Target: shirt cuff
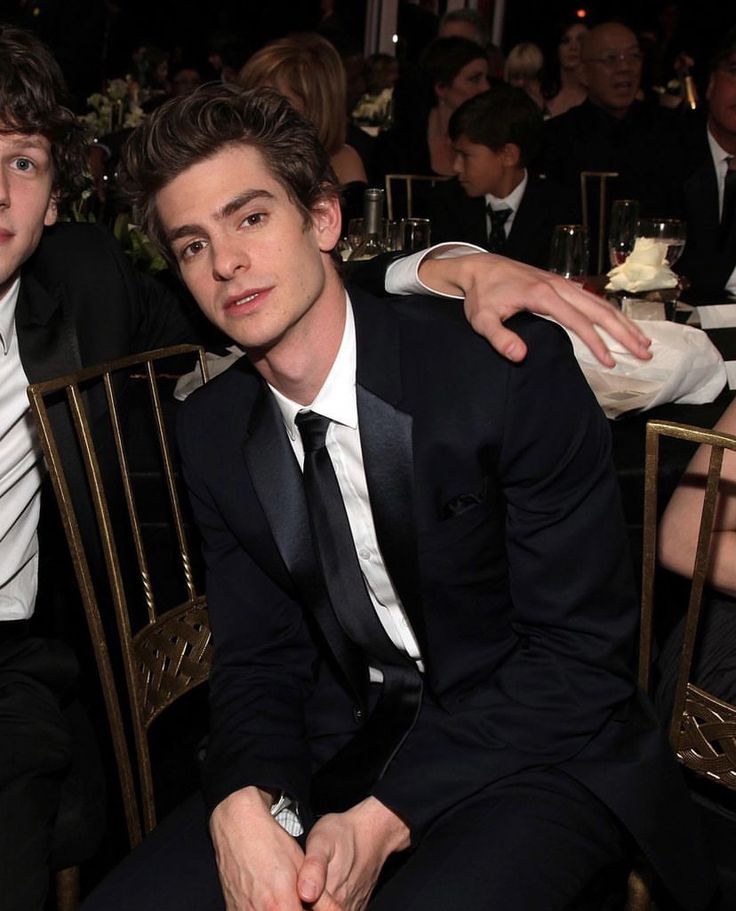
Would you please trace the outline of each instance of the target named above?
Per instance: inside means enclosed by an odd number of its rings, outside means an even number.
[[[271,814],[275,821],[290,835],[297,837],[304,833],[304,829],[298,814],[298,804],[285,794],[283,792],[278,799],[271,807]]]
[[[385,286],[387,293],[395,295],[426,294],[434,296],[456,299],[463,299],[463,295],[449,295],[435,290],[424,284],[419,277],[419,268],[424,259],[447,259],[470,254],[488,252],[482,248],[472,244],[457,242],[446,242],[396,260],[390,264],[387,270],[385,280]]]

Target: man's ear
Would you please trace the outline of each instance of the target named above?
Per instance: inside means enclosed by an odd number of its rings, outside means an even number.
[[[52,192],[44,217],[44,226],[49,227],[56,223],[58,216],[58,194]]]
[[[339,199],[337,195],[327,195],[320,198],[313,206],[311,212],[311,220],[319,248],[323,252],[330,252],[338,243],[340,236],[342,224],[342,219]]]
[[[504,165],[508,167],[516,167],[519,165],[521,158],[521,150],[517,144],[509,142],[504,145],[502,151]]]
[[[443,99],[447,93],[449,86],[448,84],[441,82],[436,82],[433,87],[435,93],[438,99]]]

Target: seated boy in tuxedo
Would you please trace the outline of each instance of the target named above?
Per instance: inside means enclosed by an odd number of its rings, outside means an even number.
[[[521,366],[496,354],[454,310],[414,297],[385,304],[343,284],[332,254],[340,235],[339,187],[314,130],[280,95],[210,86],[160,107],[132,138],[127,154],[127,179],[146,230],[167,254],[206,315],[245,350],[246,356],[188,398],[178,430],[183,468],[203,540],[214,657],[210,686],[212,721],[204,775],[204,803],[192,802],[161,827],[85,905],[85,909],[150,908],[313,911],[504,910],[537,911],[569,909],[603,872],[627,863],[630,839],[636,840],[684,907],[696,911],[707,869],[691,829],[686,793],[663,735],[635,686],[630,665],[638,619],[606,423],[558,326],[525,314],[513,323],[530,350]]]
[[[432,238],[435,242],[462,240],[531,265],[547,269],[551,236],[554,225],[574,221],[574,203],[568,202],[562,188],[528,171],[540,147],[543,119],[539,108],[522,89],[500,83],[490,90],[467,101],[452,114],[449,124],[449,133],[455,153],[454,168],[457,177],[439,184],[433,189],[431,211]]]

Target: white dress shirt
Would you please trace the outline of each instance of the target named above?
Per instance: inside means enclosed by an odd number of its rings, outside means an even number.
[[[726,175],[729,169],[728,163],[732,156],[721,147],[708,128],[707,133],[708,142],[717,178],[718,194],[718,202],[719,220],[722,213],[723,205],[725,181]],[[736,266],[727,281],[725,287],[729,293],[736,295]]]
[[[0,301],[0,622],[26,619],[33,613],[38,583],[38,551],[37,530],[40,508],[40,490],[43,476],[40,448],[32,421],[26,391],[28,381],[21,362],[15,325],[15,312],[21,280],[17,279]]]
[[[464,242],[445,242],[397,260],[390,264],[385,275],[385,288],[388,294],[397,295],[424,294],[439,297],[460,300],[464,299],[464,294],[452,295],[437,291],[424,284],[419,277],[419,268],[426,259],[448,259],[475,253],[483,254],[488,252],[484,248]]]
[[[503,198],[496,197],[492,194],[485,194],[485,202],[495,211],[505,209],[510,210],[510,214],[504,223],[503,227],[506,237],[508,238],[516,214],[520,206],[528,181],[528,173],[524,169],[524,175],[522,180],[509,195]],[[487,236],[490,236],[491,226],[490,214],[486,213],[486,230]]]
[[[326,439],[326,444],[344,501],[359,563],[372,604],[381,623],[394,645],[415,660],[419,669],[423,669],[417,642],[397,593],[387,571],[378,543],[369,498],[358,425],[356,390],[356,343],[354,317],[346,294],[346,317],[344,333],[338,353],[326,380],[313,402],[305,407],[287,398],[274,388],[270,387],[279,406],[292,447],[299,464],[303,469],[304,455],[301,437],[295,422],[296,415],[301,411],[313,411],[331,420]],[[380,672],[371,668],[371,680],[377,682],[381,680]]]

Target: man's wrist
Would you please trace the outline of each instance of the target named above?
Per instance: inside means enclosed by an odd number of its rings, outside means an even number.
[[[350,811],[357,817],[357,825],[366,830],[370,830],[371,834],[378,839],[385,849],[386,856],[392,853],[403,851],[409,847],[411,842],[411,831],[405,821],[396,813],[376,798],[371,796],[367,798],[357,805]]]
[[[446,273],[448,267],[437,269],[427,269],[427,264],[439,260],[444,261],[458,257],[465,257],[471,254],[485,252],[481,247],[461,242],[446,242],[402,258],[392,263],[386,272],[385,285],[386,291],[391,294],[431,294],[440,296],[463,297],[462,290],[449,283],[433,277],[428,280],[428,276],[436,274],[441,276]]]

